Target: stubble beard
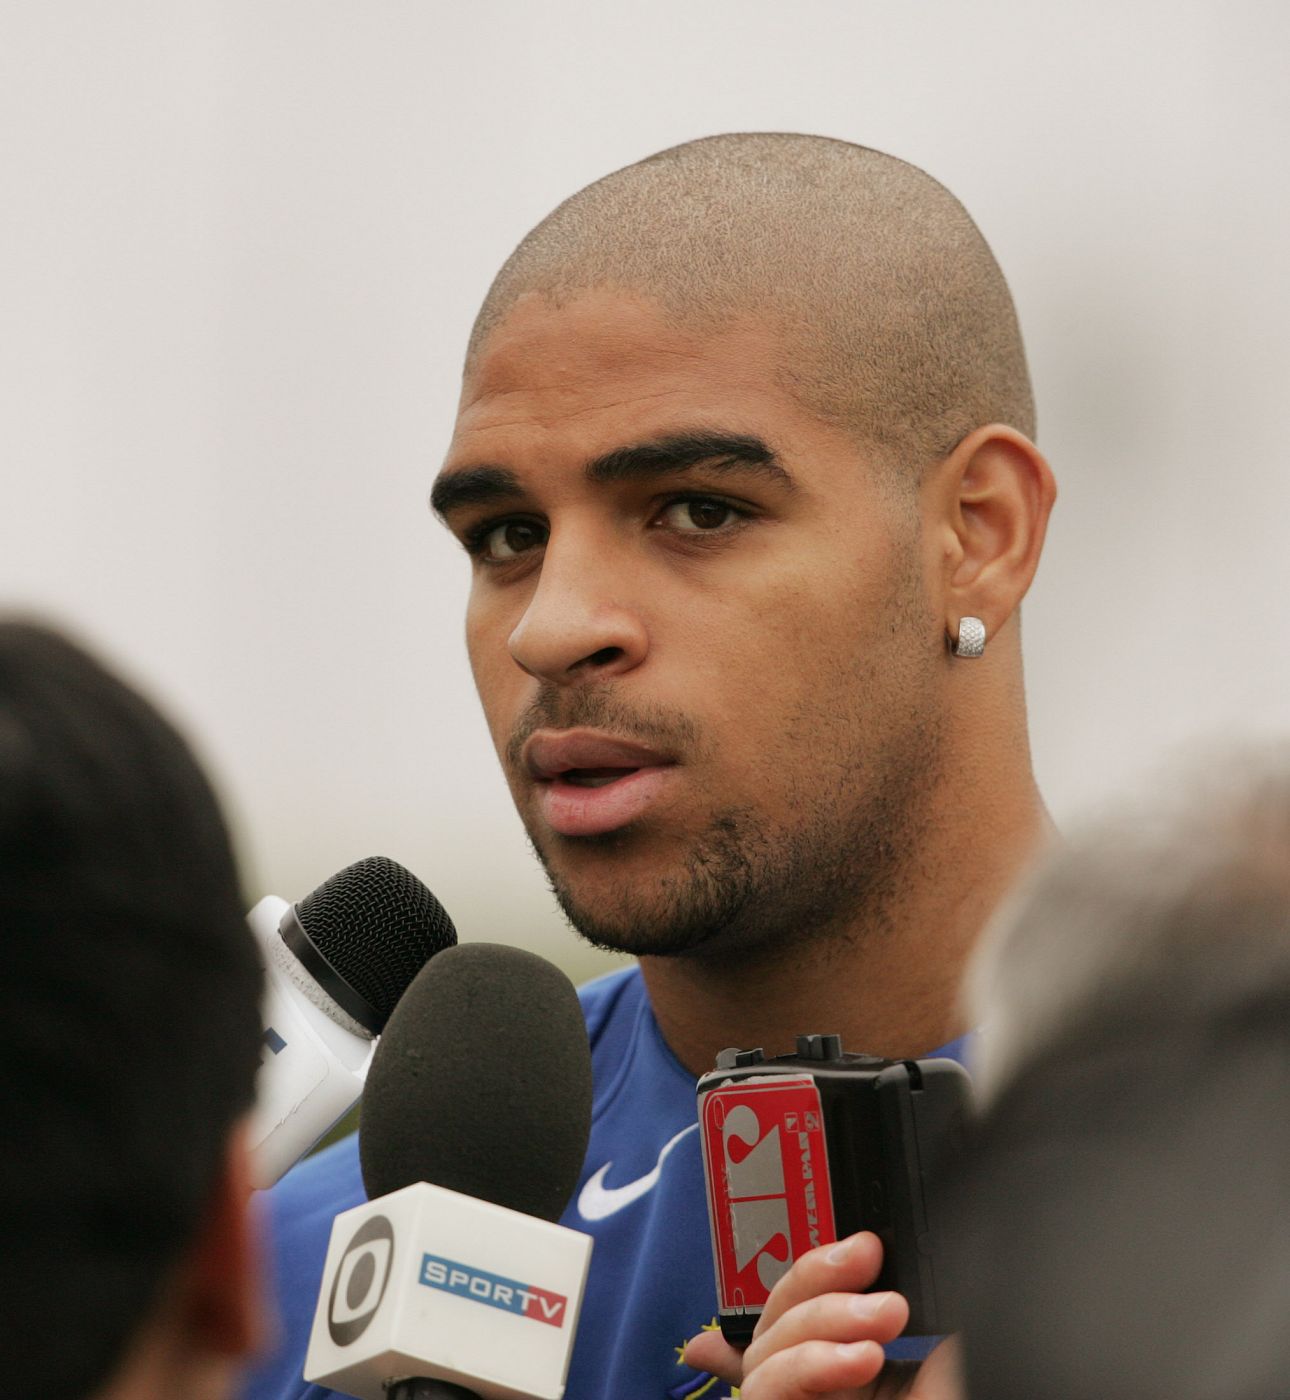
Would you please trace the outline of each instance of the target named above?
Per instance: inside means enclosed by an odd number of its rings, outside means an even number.
[[[783,731],[806,736],[801,753],[829,752],[836,762],[802,766],[808,774],[780,803],[795,819],[773,826],[752,807],[731,807],[714,814],[683,856],[661,869],[652,884],[635,881],[612,900],[587,897],[561,872],[557,842],[551,851],[531,828],[529,836],[560,907],[577,932],[595,948],[634,955],[770,963],[832,944],[850,946],[883,933],[912,880],[930,820],[931,801],[942,776],[943,731],[933,693],[932,658],[917,647],[920,596],[907,575],[894,586],[892,604],[904,624],[892,626],[880,657],[840,664],[828,692],[838,698],[831,711],[789,716]],[[601,849],[607,865],[652,838],[647,825],[576,840],[581,849]],[[606,701],[607,713],[586,716],[587,721],[615,720],[613,701]]]
[[[782,732],[790,740],[779,762],[796,772],[796,758],[807,776],[781,795],[780,807],[795,817],[774,826],[751,805],[717,810],[681,859],[661,870],[652,885],[625,886],[614,902],[581,896],[532,825],[528,836],[563,913],[578,933],[595,948],[637,956],[684,957],[699,961],[773,963],[828,946],[852,946],[887,932],[904,893],[917,880],[920,851],[927,839],[934,796],[944,782],[944,720],[936,698],[937,637],[931,635],[912,530],[894,564],[889,594],[877,610],[886,622],[817,677],[811,695],[833,697],[785,718]],[[703,738],[685,715],[623,709],[611,691],[589,688],[569,697],[545,686],[516,727],[506,757],[517,766],[525,737],[543,724],[600,726],[695,757],[705,756]],[[647,823],[602,835],[570,839],[584,850],[600,848],[607,863],[651,838]],[[832,756],[828,763],[809,762],[819,753]]]
[[[774,962],[832,942],[856,943],[882,932],[908,880],[924,833],[938,747],[936,732],[920,726],[914,743],[881,754],[880,771],[852,772],[860,798],[816,793],[792,828],[771,830],[753,809],[729,809],[714,816],[676,870],[661,873],[651,889],[627,889],[613,906],[583,898],[537,841],[532,842],[561,910],[580,935],[595,948],[638,956],[687,957],[700,961]],[[603,847],[607,861],[646,835],[629,830],[580,840],[580,845]]]

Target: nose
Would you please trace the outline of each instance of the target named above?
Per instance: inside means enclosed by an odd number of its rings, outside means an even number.
[[[574,541],[557,541],[554,535],[547,541],[537,586],[508,643],[511,656],[524,671],[542,681],[564,686],[610,679],[629,672],[642,663],[649,650],[649,634],[639,607],[632,600],[633,575],[630,562],[618,550],[581,547]]]

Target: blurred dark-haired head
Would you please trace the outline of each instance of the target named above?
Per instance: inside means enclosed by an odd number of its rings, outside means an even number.
[[[214,796],[185,742],[145,699],[57,632],[26,622],[0,621],[0,1037],[0,1119],[6,1134],[0,1201],[5,1263],[0,1291],[0,1371],[9,1392],[65,1400],[94,1394],[114,1375],[147,1315],[162,1306],[220,1186],[235,1122],[250,1105],[259,1049],[259,963],[246,924],[228,836]]]
[[[998,921],[974,968],[974,1000],[986,1035],[979,1082],[983,1109],[961,1203],[965,1229],[960,1269],[966,1375],[973,1400],[1271,1400],[1290,1384],[1290,942],[1290,744],[1221,753],[1159,780],[1153,790],[1075,835],[1037,870]]]

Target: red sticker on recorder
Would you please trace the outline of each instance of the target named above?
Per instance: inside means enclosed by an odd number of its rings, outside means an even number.
[[[720,1310],[760,1311],[775,1283],[802,1253],[836,1239],[820,1097],[813,1078],[776,1076],[765,1081],[747,1080],[706,1092],[700,1102],[700,1125]]]

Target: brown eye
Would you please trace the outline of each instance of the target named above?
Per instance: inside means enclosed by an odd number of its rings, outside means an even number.
[[[520,520],[513,520],[499,524],[487,533],[482,540],[482,553],[489,561],[498,562],[508,561],[545,543],[546,535],[544,528],[532,522]]]
[[[719,500],[706,498],[694,498],[673,502],[663,511],[661,520],[671,528],[683,532],[707,531],[717,529],[729,524],[737,514],[732,506]]]

